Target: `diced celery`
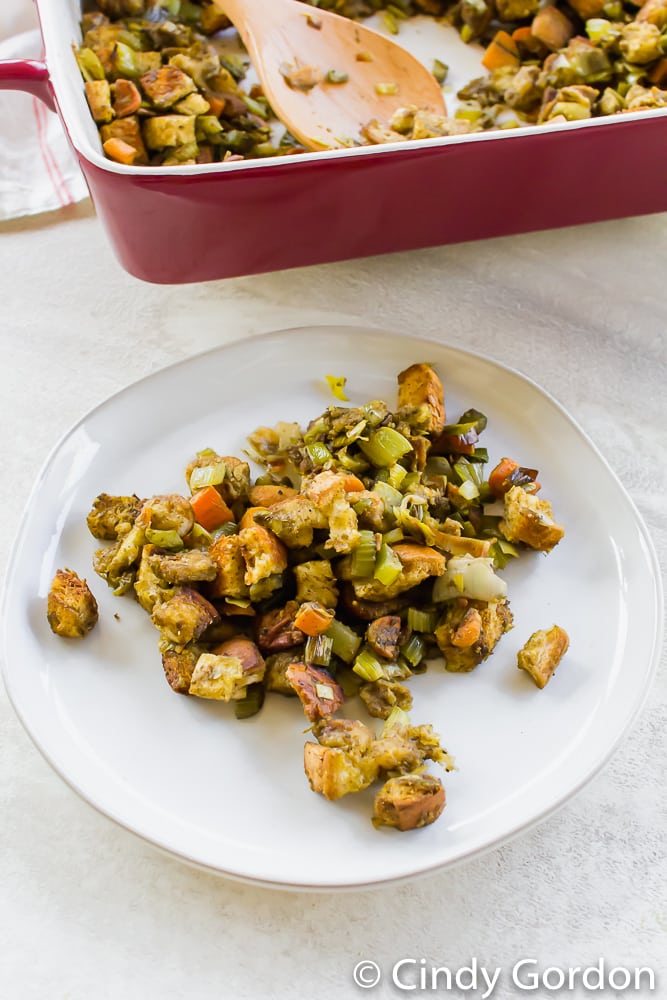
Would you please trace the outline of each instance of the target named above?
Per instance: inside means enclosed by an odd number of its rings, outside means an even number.
[[[409,441],[395,429],[387,427],[381,427],[371,433],[367,441],[359,441],[359,446],[371,463],[379,468],[391,466],[404,455],[413,450]]]
[[[351,573],[352,577],[360,577],[365,578],[370,577],[374,574],[377,551],[376,539],[374,532],[367,530],[363,530],[359,532],[360,538],[359,544],[352,554],[351,561]]]
[[[466,480],[459,486],[458,491],[460,495],[464,497],[464,499],[471,501],[479,497],[479,490],[476,484],[471,480]]]
[[[401,504],[403,497],[399,490],[390,485],[388,482],[376,481],[372,491],[382,499],[385,505],[389,510]]]
[[[338,657],[346,663],[352,663],[356,656],[362,641],[359,635],[351,628],[334,618],[324,635],[332,639],[332,653]]]
[[[168,550],[177,551],[184,547],[183,540],[176,530],[172,529],[166,530],[160,530],[147,528],[145,532],[146,542]]]
[[[84,80],[88,82],[105,79],[105,72],[101,62],[94,50],[86,47],[75,50],[76,60]]]
[[[375,565],[374,576],[383,586],[388,587],[401,575],[403,567],[401,562],[398,556],[388,544],[383,543],[380,548]]]
[[[424,640],[415,632],[406,643],[400,649],[402,655],[412,667],[417,667],[423,658],[425,649]]]
[[[226,466],[224,462],[217,462],[210,465],[196,466],[192,471],[189,482],[190,488],[192,492],[201,488],[209,486],[215,486],[221,484],[224,480],[226,473]]]
[[[435,610],[428,611],[412,607],[408,608],[407,623],[410,629],[415,632],[425,633],[429,634],[433,632],[437,624],[438,618],[438,614]]]
[[[244,697],[235,701],[235,715],[237,719],[245,719],[253,716],[259,712],[262,707],[264,702],[265,692],[264,685],[260,682],[248,686]]]
[[[325,634],[315,636],[309,636],[306,642],[304,657],[306,663],[311,665],[327,667],[330,663],[333,646],[333,641],[332,637]]]
[[[364,647],[359,653],[354,661],[353,670],[356,673],[365,681],[372,682],[379,680],[384,676],[383,666],[378,659],[368,647]]]
[[[404,729],[410,726],[410,719],[407,712],[396,705],[391,711],[384,723],[381,733],[382,738],[389,736],[395,729]]]
[[[403,466],[398,463],[396,463],[390,467],[388,471],[388,484],[396,489],[400,489],[401,486],[407,474],[407,470]]]
[[[382,535],[382,541],[388,545],[391,545],[404,539],[405,536],[402,528],[396,527]]]
[[[306,451],[310,460],[314,467],[322,467],[333,461],[333,457],[327,446],[321,442],[313,442],[306,445]]]

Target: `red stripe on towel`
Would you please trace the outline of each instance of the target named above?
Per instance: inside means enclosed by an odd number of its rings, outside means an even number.
[[[44,106],[37,98],[33,98],[33,105],[37,128],[38,143],[46,169],[62,207],[73,204],[74,199],[62,174],[48,142],[47,135],[46,116],[48,112]]]

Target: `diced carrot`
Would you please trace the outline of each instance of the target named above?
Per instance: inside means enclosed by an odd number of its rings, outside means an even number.
[[[317,602],[308,602],[301,605],[294,619],[294,625],[304,633],[309,636],[318,636],[325,632],[329,628],[334,617],[334,613],[329,611]]]
[[[234,515],[214,486],[207,486],[195,492],[189,500],[195,515],[195,521],[208,531],[212,531],[226,523],[234,520]]]
[[[530,26],[522,26],[512,31],[512,39],[517,43],[525,43],[534,37]]]
[[[506,31],[501,30],[497,32],[493,39],[485,51],[481,61],[485,68],[491,71],[506,66],[514,66],[518,67],[520,64],[520,55],[516,43]]]
[[[362,481],[358,477],[351,473],[348,473],[345,478],[344,483],[345,492],[356,492],[363,491],[365,487]]]
[[[537,493],[541,487],[540,483],[536,480],[537,471],[522,467],[511,459],[504,457],[490,473],[488,481],[490,490],[497,499],[501,499],[518,480],[514,475],[517,471],[524,488],[533,493]]]
[[[540,9],[533,19],[531,26],[532,34],[538,38],[549,50],[556,51],[564,47],[575,33],[574,25],[559,9],[553,6],[547,6]]]
[[[498,498],[502,497],[508,490],[507,479],[520,465],[510,458],[503,457],[489,475],[488,479],[489,487],[494,496]]]
[[[209,92],[205,95],[210,107],[210,114],[211,114],[219,118],[226,106],[226,100],[215,96]]]
[[[132,146],[119,138],[110,138],[103,143],[103,148],[107,156],[111,159],[117,162],[132,166],[139,152]]]
[[[667,81],[667,58],[661,58],[648,74],[648,80],[653,84],[659,87],[663,88]]]

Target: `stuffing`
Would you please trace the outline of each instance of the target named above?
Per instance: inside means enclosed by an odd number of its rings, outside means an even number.
[[[512,627],[513,618],[508,603],[504,601],[494,602],[472,601],[462,599],[449,603],[443,619],[433,634],[445,660],[446,669],[451,672],[467,672],[473,669],[490,655],[503,634]],[[467,643],[472,634],[473,642]]]
[[[47,620],[53,632],[61,637],[72,638],[83,638],[94,627],[98,620],[98,606],[95,598],[89,588],[85,579],[81,579],[75,572],[67,569],[57,571],[50,588],[47,600]]]
[[[560,626],[554,625],[550,630],[539,630],[533,633],[518,654],[517,666],[531,676],[538,688],[543,689],[551,678],[569,647],[569,636]]]
[[[103,493],[97,496],[87,517],[87,525],[92,535],[101,540],[116,540],[127,533],[134,523],[143,503],[136,495],[128,496],[113,496]]]
[[[500,523],[500,530],[508,542],[521,542],[534,549],[548,552],[556,546],[564,535],[564,528],[555,522],[552,507],[549,501],[539,499],[534,494],[526,492],[521,486],[515,486],[505,494],[503,518]]]
[[[445,791],[441,781],[436,777],[426,774],[407,774],[389,779],[377,794],[374,801],[373,822],[375,826],[388,826],[404,831],[423,827],[432,823],[440,816],[445,806]]]
[[[219,620],[219,612],[202,595],[192,588],[177,587],[168,599],[155,604],[151,616],[153,623],[160,631],[165,639],[177,645],[184,645],[200,637],[210,625]]]

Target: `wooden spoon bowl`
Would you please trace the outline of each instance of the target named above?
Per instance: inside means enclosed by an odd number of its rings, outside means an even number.
[[[274,112],[286,127],[307,149],[318,150],[350,146],[361,142],[361,128],[373,119],[387,125],[397,108],[411,105],[428,112],[445,115],[446,109],[440,86],[425,66],[398,44],[362,24],[296,0],[213,0],[235,26],[248,52],[265,94]],[[329,82],[336,78],[347,77],[347,82]]]

